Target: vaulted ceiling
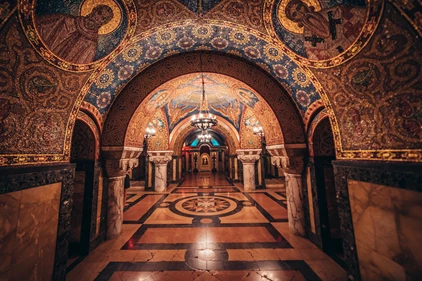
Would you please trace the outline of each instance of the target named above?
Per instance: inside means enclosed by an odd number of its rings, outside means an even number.
[[[150,95],[160,97],[160,91],[172,91],[170,102],[162,106],[166,118],[171,121],[170,107],[179,108],[182,104],[191,109],[195,106],[198,90],[198,73],[204,71],[213,111],[236,127],[242,126],[228,115],[236,111],[234,103],[256,110],[247,104],[257,98],[256,104],[267,102],[279,124],[282,136],[274,139],[273,143],[306,143],[306,131],[315,114],[324,107],[330,119],[338,158],[358,160],[363,159],[422,162],[421,95],[421,27],[417,11],[421,9],[419,1],[384,1],[344,0],[340,3],[333,1],[303,0],[308,18],[294,18],[295,3],[288,0],[156,1],[117,0],[99,1],[94,0],[58,1],[37,0],[32,2],[8,0],[1,5],[0,26],[0,165],[36,164],[68,161],[70,156],[70,142],[78,110],[84,110],[102,132],[102,145],[138,145],[141,125],[137,123],[140,105]],[[95,32],[84,29],[85,37],[72,37],[63,27],[63,22],[79,21],[90,14],[100,3],[113,9],[113,19]],[[199,52],[203,53],[204,65],[199,67]],[[222,113],[223,104],[231,106],[226,115]],[[225,88],[231,95],[218,96]],[[191,94],[189,99],[182,95],[183,89]],[[242,101],[245,96],[252,97],[248,102]],[[177,127],[177,119],[168,124]],[[227,82],[232,78],[241,83]],[[165,83],[173,83],[172,88]]]

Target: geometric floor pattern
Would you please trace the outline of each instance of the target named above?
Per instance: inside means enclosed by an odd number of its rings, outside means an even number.
[[[270,189],[245,192],[240,184],[232,185],[222,176],[204,172],[197,175],[189,177],[179,186],[171,185],[166,192],[129,191],[124,214],[123,234],[116,239],[103,243],[68,273],[67,280],[74,281],[109,281],[171,280],[194,281],[209,280],[213,281],[292,280],[347,280],[346,273],[342,268],[308,240],[291,234],[288,230],[285,190],[279,189]]]

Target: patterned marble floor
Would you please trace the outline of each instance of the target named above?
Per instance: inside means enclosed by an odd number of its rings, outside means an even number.
[[[133,191],[129,190],[124,215],[123,233],[120,237],[102,244],[67,274],[67,280],[74,281],[136,281],[144,280],[153,281],[191,281],[208,280],[212,281],[263,280],[347,280],[346,273],[342,268],[306,239],[291,235],[288,230],[285,192],[281,189],[259,190],[252,192],[245,192],[240,184],[232,185],[222,176],[215,176],[210,173],[202,173],[189,177],[179,186],[171,185],[167,191],[161,193]]]

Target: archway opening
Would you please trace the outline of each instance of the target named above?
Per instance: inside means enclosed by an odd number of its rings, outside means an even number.
[[[336,159],[334,145],[332,130],[328,118],[324,118],[316,125],[312,140],[313,147],[316,190],[318,200],[319,218],[319,222],[321,234],[322,247],[324,251],[335,259],[341,262],[344,258],[343,253],[343,244],[342,235],[340,227],[340,219],[336,196],[336,192],[334,178],[334,171],[332,161]]]
[[[76,165],[72,206],[70,231],[69,240],[69,250],[68,267],[80,257],[89,254],[89,248],[91,235],[92,205],[93,199],[95,163],[96,153],[96,144],[95,135],[87,124],[83,121],[77,120],[75,126],[72,137],[71,156],[71,163],[75,163]]]

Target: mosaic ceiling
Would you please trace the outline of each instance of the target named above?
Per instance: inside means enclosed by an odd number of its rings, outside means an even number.
[[[167,119],[169,123],[169,128],[171,132],[179,122],[199,112],[200,105],[202,98],[202,75],[200,74],[185,75],[164,84],[154,92],[147,102],[147,111],[153,111],[161,107],[165,110]],[[211,113],[224,118],[230,123],[239,131],[240,127],[242,112],[248,107],[254,108],[259,101],[258,97],[253,92],[248,86],[241,82],[226,76],[208,73],[203,73],[205,96]],[[271,110],[267,105],[267,110]]]
[[[260,146],[258,138],[253,135],[253,127],[262,126],[265,132],[275,132],[268,137],[268,141],[282,140],[281,130],[273,111],[264,99],[245,83],[225,75],[204,72],[206,73],[196,73],[180,76],[161,85],[149,94],[136,110],[142,114],[133,116],[129,128],[137,127],[129,132],[128,138],[132,139],[131,145],[138,145],[135,141],[143,138],[144,126],[154,127],[159,131],[166,130],[166,135],[158,134],[151,142],[160,142],[156,150],[164,150],[164,145],[172,135],[180,135],[181,127],[195,114],[199,113],[200,106],[202,99],[202,77],[204,81],[204,89],[209,111],[218,117],[221,123],[221,118],[239,134],[241,135],[239,148],[255,148]],[[155,115],[153,122],[144,117]]]
[[[218,1],[162,0],[155,1],[115,0],[99,1],[95,0],[57,1],[36,0],[24,1],[5,0],[0,5],[0,100],[0,165],[14,165],[37,163],[68,162],[70,155],[70,146],[74,124],[81,104],[102,130],[119,98],[132,81],[159,63],[180,54],[191,54],[200,51],[222,54],[230,58],[235,57],[263,70],[283,88],[299,114],[298,118],[306,120],[323,104],[329,117],[333,131],[337,157],[343,159],[368,159],[410,161],[422,161],[420,100],[421,62],[421,40],[420,1],[347,0],[339,1],[304,0],[224,0]],[[176,77],[155,74],[144,79],[145,86],[154,88]],[[292,135],[278,112],[276,118],[292,143],[305,139],[304,134]],[[284,97],[260,93],[272,108],[278,103],[288,102]],[[232,106],[235,99],[214,96],[212,109],[218,115],[223,110],[216,105],[217,100]],[[168,72],[189,74],[175,65],[167,65]],[[207,83],[216,89],[222,86],[207,76]],[[196,92],[197,84],[193,78],[187,86]],[[192,74],[198,69],[190,65],[188,56],[185,61]],[[242,126],[238,121],[221,114],[223,118],[231,119],[234,126]],[[173,115],[168,104],[166,113],[166,119]],[[187,108],[193,109],[195,102],[187,102]],[[248,76],[251,68],[247,67],[242,75]],[[222,66],[230,72],[231,64]],[[172,104],[182,104],[176,98]],[[255,83],[252,76],[248,84]],[[209,63],[209,74],[213,66]]]

